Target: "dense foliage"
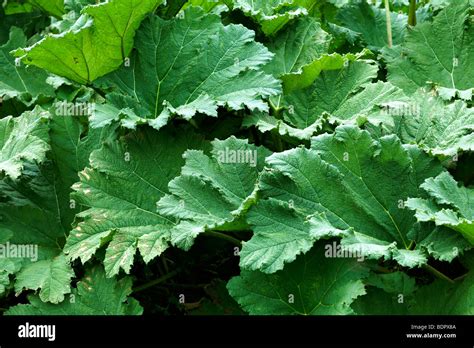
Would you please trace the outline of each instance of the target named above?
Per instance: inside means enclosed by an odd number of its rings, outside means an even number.
[[[368,314],[474,314],[474,108],[474,2],[470,0],[172,0],[48,0],[6,0],[0,8],[0,308],[5,315],[59,314],[63,315],[190,314],[300,314],[305,315]]]

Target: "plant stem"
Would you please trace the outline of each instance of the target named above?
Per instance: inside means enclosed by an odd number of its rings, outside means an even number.
[[[391,48],[392,48],[393,44],[392,33],[391,18],[390,13],[389,0],[385,0],[386,19],[387,31],[388,47]]]
[[[424,269],[438,278],[442,279],[451,283],[454,284],[454,281],[450,278],[433,267],[427,264],[423,266]]]
[[[207,231],[203,234],[210,236],[222,239],[232,243],[240,247],[242,243],[241,242],[241,241],[226,234],[220,232],[212,231]]]
[[[416,0],[410,0],[409,12],[408,21],[408,25],[411,26],[415,26],[417,22],[416,13]]]
[[[157,279],[151,281],[135,288],[133,290],[134,293],[139,292],[154,286],[163,282],[173,277],[179,273],[180,271],[181,270],[177,269]]]
[[[277,130],[273,130],[271,133],[274,144],[276,148],[277,152],[282,152],[283,150],[283,144],[281,140],[280,135]]]
[[[454,279],[454,282],[457,282],[462,280],[469,275],[468,274],[468,273],[465,274],[460,276]]]

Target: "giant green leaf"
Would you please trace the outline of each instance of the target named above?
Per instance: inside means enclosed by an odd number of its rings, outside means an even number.
[[[474,151],[474,110],[461,101],[456,101],[447,105],[440,99],[419,90],[408,100],[400,102],[392,102],[386,103],[383,107],[383,113],[382,122],[385,127],[384,134],[396,133],[403,142],[417,144],[432,154],[446,156],[453,156],[462,151]],[[374,118],[373,122],[377,123],[378,119]]]
[[[88,166],[90,153],[95,150],[101,147],[103,142],[113,140],[115,137],[114,127],[106,127],[98,129],[91,128],[87,129],[86,124],[79,117],[70,117],[58,115],[53,115],[50,124],[50,133],[52,154],[57,170],[57,191],[62,200],[70,209],[67,210],[67,214],[63,214],[62,219],[64,223],[70,225],[76,213],[79,212],[80,207],[78,203],[73,200],[70,200],[71,186],[79,180],[78,173]]]
[[[40,299],[44,302],[58,303],[64,301],[64,295],[70,293],[70,282],[74,274],[68,261],[65,256],[61,254],[59,256],[49,259],[36,262],[26,267],[16,276],[15,288],[18,294],[25,289],[29,289],[36,290],[41,288],[39,295]]]
[[[309,18],[303,18],[297,20],[278,34],[274,40],[270,43],[269,48],[276,55],[271,63],[265,67],[265,71],[272,73],[275,76],[282,79],[286,90],[300,88],[308,86],[318,75],[323,68],[329,66],[329,64],[323,64],[320,60],[324,54],[327,54],[330,41],[329,35],[322,29],[320,24],[315,19]]]
[[[13,179],[18,179],[23,171],[24,164],[28,162],[33,162],[42,163],[46,158],[46,153],[50,148],[48,142],[48,128],[47,121],[50,116],[49,113],[37,106],[33,111],[29,111],[24,113],[18,118],[7,117],[0,120],[0,175],[3,174]]]
[[[362,39],[367,43],[369,49],[378,50],[388,45],[386,13],[385,9],[381,9],[369,4],[367,1],[357,1],[348,6],[344,6],[338,13],[337,18],[347,28],[361,35]],[[391,19],[392,35],[393,44],[398,46],[403,40],[407,25],[407,15],[391,12],[390,15]]]
[[[309,87],[286,94],[279,99],[277,108],[283,108],[283,113],[280,119],[273,119],[257,113],[253,114],[245,120],[244,125],[248,126],[254,124],[263,131],[267,131],[271,129],[277,129],[283,135],[288,135],[300,139],[309,139],[321,126],[328,117],[330,122],[344,123],[348,122],[355,123],[360,119],[364,119],[373,114],[378,114],[380,110],[379,106],[389,101],[396,100],[406,100],[402,91],[388,83],[380,82],[370,83],[377,75],[377,68],[372,62],[356,61],[351,62],[347,61],[347,66],[337,70],[323,71],[317,79]],[[345,60],[340,55],[341,66]]]
[[[237,230],[246,225],[239,221],[240,216],[256,199],[255,195],[258,176],[264,165],[265,157],[271,153],[264,148],[251,145],[246,141],[232,137],[223,141],[217,140],[213,142],[213,147],[210,158],[201,151],[191,150],[185,153],[186,164],[182,169],[181,175],[170,182],[169,187],[171,194],[162,198],[158,205],[160,213],[182,220],[172,231],[171,236],[172,243],[186,249],[191,247],[197,235],[205,231],[214,229]]]
[[[103,269],[99,267],[95,267],[87,272],[83,279],[77,284],[77,288],[73,290],[71,295],[62,302],[56,305],[42,302],[37,296],[29,296],[29,304],[20,304],[9,309],[5,315],[141,315],[143,310],[136,300],[130,297],[132,290],[132,280],[127,277],[117,281],[115,278],[108,279]]]
[[[70,292],[70,280],[73,274],[70,264],[61,251],[78,207],[69,200],[70,187],[77,179],[77,171],[82,170],[88,162],[89,153],[100,145],[101,133],[110,134],[106,128],[99,131],[91,130],[87,135],[76,118],[69,118],[51,115],[39,109],[15,119],[19,121],[28,117],[35,122],[30,126],[26,123],[19,123],[18,127],[24,132],[34,129],[29,133],[38,135],[49,150],[48,130],[51,130],[53,163],[45,162],[39,166],[27,160],[23,164],[22,176],[16,180],[6,177],[0,182],[0,200],[5,203],[0,205],[0,215],[1,219],[0,234],[7,232],[9,244],[38,247],[37,260],[25,258],[9,258],[7,263],[0,267],[0,273],[16,274],[15,288],[18,293],[25,289],[40,289],[40,300],[56,303],[62,301],[65,294]],[[16,139],[22,139],[17,133]],[[49,118],[49,124],[45,122]]]
[[[69,206],[67,202],[58,192],[58,183],[56,179],[54,166],[48,162],[40,166],[30,164],[26,165],[24,172],[19,180],[13,180],[7,177],[0,181],[0,233],[9,235],[8,242],[15,250],[24,250],[17,255],[11,255],[6,259],[7,264],[0,265],[0,274],[5,272],[16,275],[15,288],[17,294],[24,289],[40,290],[40,298],[44,301],[57,303],[63,300],[65,294],[70,293],[70,280],[74,273],[69,263],[62,254],[62,249],[69,226],[63,217],[68,214]],[[10,270],[14,265],[14,271]],[[69,224],[73,221],[71,217]]]
[[[54,91],[53,87],[46,83],[47,73],[35,67],[27,67],[23,64],[18,65],[14,57],[9,53],[13,50],[25,45],[27,39],[21,29],[12,26],[10,33],[9,41],[0,47],[0,97],[4,99],[13,98],[17,98],[29,106],[34,101],[40,96],[54,96]]]
[[[446,226],[455,230],[462,234],[470,243],[474,245],[474,207],[473,203],[474,197],[474,190],[459,185],[449,173],[443,172],[435,178],[428,178],[420,187],[427,192],[431,199],[413,198],[408,199],[406,204],[408,208],[416,211],[416,216],[419,221],[433,221],[438,225]]]
[[[271,155],[267,160],[271,170],[263,173],[259,184],[262,198],[249,212],[248,220],[256,234],[242,247],[240,264],[244,269],[261,270],[266,273],[272,273],[283,268],[284,264],[293,261],[298,254],[308,252],[315,240],[330,237],[340,237],[343,248],[351,248],[368,258],[381,259],[393,259],[403,266],[416,267],[426,263],[428,254],[437,248],[437,253],[432,255],[441,259],[443,252],[451,254],[443,256],[453,259],[452,250],[432,246],[443,242],[434,226],[419,232],[413,212],[405,208],[404,201],[409,197],[418,197],[424,193],[419,187],[425,179],[438,175],[442,170],[441,165],[415,146],[401,144],[396,136],[387,136],[375,141],[368,133],[353,126],[339,126],[334,134],[326,134],[313,138],[311,149],[299,148]],[[461,237],[452,241],[451,249],[456,247],[460,250],[467,248]],[[414,250],[411,245],[420,242]],[[421,243],[431,236],[431,240]]]
[[[414,302],[410,308],[410,314],[419,315],[474,315],[474,276],[471,274],[459,283],[453,285],[446,281],[442,280],[437,280],[432,284],[421,288],[415,295]]]
[[[359,296],[366,294],[362,280],[369,272],[353,259],[345,258],[326,258],[324,251],[324,244],[320,243],[309,252],[300,256],[292,263],[288,265],[282,270],[270,275],[257,271],[242,271],[241,275],[230,280],[227,286],[232,297],[249,313],[255,315],[345,315],[354,313],[349,305]]]
[[[469,17],[470,6],[468,0],[461,0],[452,2],[436,16],[432,22],[422,22],[407,33],[405,41],[402,45],[401,50],[388,51],[384,54],[388,62],[389,81],[409,93],[413,93],[419,88],[430,84],[434,85],[442,98],[450,99],[456,96],[469,101],[472,97],[474,74],[472,57],[474,53],[474,27]]]
[[[445,280],[437,279],[432,283],[421,287],[413,293],[407,294],[402,292],[400,288],[396,293],[391,293],[375,288],[369,287],[367,291],[367,295],[360,297],[353,303],[353,307],[357,314],[364,315],[472,315],[474,312],[474,304],[473,299],[474,291],[472,274],[468,274],[464,279],[451,283]],[[398,286],[402,286],[401,282]]]
[[[175,221],[157,213],[157,203],[168,191],[168,182],[177,176],[184,161],[181,157],[186,149],[200,148],[202,140],[191,132],[178,129],[174,131],[164,129],[161,133],[147,129],[146,131],[138,132],[120,141],[106,142],[102,149],[94,151],[90,158],[90,166],[80,173],[80,181],[72,187],[76,191],[71,197],[77,202],[89,208],[76,216],[81,220],[69,235],[64,251],[72,259],[80,258],[83,263],[89,260],[99,247],[109,242],[106,251],[104,263],[108,277],[118,273],[121,268],[129,273],[135,253],[138,249],[146,262],[161,254],[167,248],[170,237],[170,231]]]
[[[233,0],[228,0],[227,3],[230,3],[231,8],[241,10],[246,15],[252,18],[261,25],[262,30],[266,35],[270,35],[274,34],[284,27],[288,22],[294,18],[300,17],[308,14],[307,8],[311,8],[316,1],[310,0]]]
[[[136,0],[113,0],[97,5],[88,6],[82,10],[83,14],[77,21],[71,29],[64,33],[49,35],[31,47],[17,50],[15,55],[27,64],[37,66],[56,74],[84,84],[89,83],[102,76],[118,68],[130,54],[133,46],[133,40],[136,30],[147,13],[151,12],[164,0],[146,0],[142,1]]]
[[[255,42],[253,32],[240,25],[223,26],[218,16],[205,14],[201,9],[192,7],[183,12],[184,17],[170,20],[164,20],[158,17],[150,17],[143,24],[136,36],[136,53],[131,60],[131,67],[124,67],[102,79],[100,86],[114,86],[115,92],[109,95],[109,104],[99,107],[91,122],[93,126],[100,126],[122,118],[122,124],[133,129],[138,124],[146,122],[158,130],[166,124],[172,115],[178,115],[185,119],[191,119],[197,112],[216,117],[218,106],[226,106],[234,110],[241,110],[247,107],[252,110],[267,110],[269,106],[261,99],[279,93],[280,86],[277,80],[261,71],[261,67],[272,58],[272,54],[261,44]]]

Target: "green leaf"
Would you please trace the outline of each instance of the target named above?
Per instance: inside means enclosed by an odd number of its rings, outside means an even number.
[[[471,100],[473,91],[472,82],[474,78],[474,71],[471,58],[474,54],[474,27],[469,17],[470,6],[468,0],[460,0],[452,2],[436,16],[433,21],[420,23],[407,33],[405,41],[402,45],[401,50],[385,51],[384,56],[388,63],[389,81],[409,93],[413,93],[420,87],[424,87],[428,84],[434,85],[441,98],[448,100],[457,97],[467,100]]]
[[[295,18],[307,15],[309,11],[303,6],[312,7],[313,1],[289,0],[228,0],[231,4],[231,8],[241,10],[245,15],[250,17],[260,24],[263,32],[268,36],[272,35],[284,27],[290,21]]]
[[[408,208],[416,211],[416,216],[418,220],[423,222],[432,221],[441,226],[446,226],[460,233],[474,246],[474,208],[472,204],[474,197],[474,190],[459,185],[449,173],[443,172],[435,178],[428,178],[420,187],[426,191],[431,199],[413,198],[409,198],[406,203]]]
[[[408,315],[408,304],[406,303],[408,299],[404,297],[400,297],[400,294],[390,293],[384,291],[378,288],[369,286],[367,289],[367,294],[356,299],[352,305],[353,309],[357,315]]]
[[[50,124],[51,152],[58,172],[57,179],[57,190],[63,204],[70,207],[62,217],[65,226],[70,225],[74,218],[75,214],[79,212],[80,206],[74,200],[70,200],[71,186],[79,180],[78,173],[88,166],[90,154],[95,150],[100,148],[104,142],[114,140],[116,136],[115,131],[115,127],[106,127],[98,129],[91,128],[87,129],[85,124],[77,117],[72,117],[57,115],[53,115]]]
[[[181,11],[185,10],[189,7],[194,6],[196,6],[200,7],[207,13],[219,14],[227,10],[229,8],[222,2],[224,1],[216,0],[188,0],[182,8]]]
[[[171,236],[172,243],[186,250],[192,246],[197,235],[207,230],[220,229],[239,231],[245,225],[240,220],[241,216],[256,199],[256,185],[259,174],[263,169],[265,157],[271,154],[266,148],[249,145],[247,141],[231,137],[224,141],[216,140],[212,143],[213,148],[210,156],[205,155],[202,151],[190,150],[185,153],[186,164],[182,169],[181,175],[170,182],[169,187],[171,194],[163,197],[158,204],[159,213],[182,220],[172,231]]]
[[[10,287],[11,280],[10,282],[10,276],[15,274],[21,269],[22,263],[21,259],[16,258],[10,258],[2,257],[0,260],[0,295],[3,295]]]
[[[383,290],[388,293],[394,294],[398,294],[407,295],[412,294],[416,289],[416,283],[415,279],[402,272],[398,271],[397,272],[382,274],[371,274],[367,280],[367,284],[374,286]]]
[[[27,39],[22,30],[13,26],[10,31],[9,41],[0,47],[0,97],[4,99],[17,98],[28,106],[34,103],[39,96],[54,96],[54,91],[53,87],[46,83],[47,73],[35,67],[27,67],[21,63],[18,67],[14,57],[9,53],[13,50],[23,46],[26,44]]]
[[[343,258],[336,258],[332,259],[325,257],[323,246],[321,242],[305,255],[300,255],[296,260],[277,273],[270,275],[256,271],[242,271],[240,276],[232,278],[227,286],[232,297],[241,305],[244,310],[253,315],[290,315],[294,314],[305,315],[343,315],[352,314],[351,303],[359,296],[366,294],[362,280],[369,272],[353,259]]]
[[[338,13],[337,18],[345,27],[355,32],[360,34],[370,50],[379,50],[388,45],[386,13],[385,9],[380,9],[371,5],[365,1],[359,1],[347,6],[342,7]],[[404,14],[391,12],[392,39],[395,46],[402,43],[406,30],[408,17]]]
[[[461,281],[454,284],[441,280],[437,280],[433,283],[427,286],[422,287],[416,293],[410,309],[410,314],[419,315],[474,315],[474,277],[472,271],[468,276]]]
[[[46,158],[46,152],[50,149],[48,135],[48,126],[47,121],[50,116],[50,114],[37,106],[33,111],[27,111],[17,118],[7,117],[0,120],[0,174],[4,174],[14,180],[18,179],[22,173],[25,162],[33,162],[42,163]]]
[[[272,120],[267,117],[254,114],[244,122],[244,126],[256,125],[263,131],[278,129],[281,135],[286,135],[303,140],[308,140],[328,120],[332,123],[355,123],[359,120],[379,113],[381,105],[392,100],[406,100],[402,91],[388,83],[380,82],[370,83],[377,75],[377,67],[371,62],[358,61],[350,62],[339,56],[340,63],[343,67],[346,60],[347,67],[331,71],[323,71],[311,86],[286,94],[280,98],[277,109],[283,109],[282,121]]]
[[[17,50],[15,55],[28,65],[34,65],[59,75],[83,84],[87,84],[104,75],[116,69],[121,65],[131,52],[135,33],[146,14],[153,11],[163,0],[130,1],[126,0],[112,0],[107,2],[85,7],[82,12],[83,14],[69,31],[59,34],[49,35],[31,47]]]
[[[261,44],[255,42],[253,32],[240,25],[223,26],[218,16],[205,14],[198,8],[191,7],[183,13],[185,18],[177,18],[167,21],[155,16],[147,19],[137,33],[136,44],[136,53],[131,60],[131,67],[124,67],[106,77],[98,83],[102,86],[113,86],[116,91],[108,96],[110,105],[99,106],[95,116],[91,120],[93,127],[99,127],[121,118],[124,126],[134,129],[137,124],[147,123],[157,129],[166,125],[172,116],[176,115],[188,120],[198,113],[216,117],[218,106],[225,106],[234,110],[241,110],[246,107],[252,110],[267,110],[269,106],[261,99],[281,92],[279,82],[271,76],[263,73],[260,68],[272,58],[272,54]]]
[[[39,261],[28,265],[22,269],[20,273],[16,275],[15,289],[17,293],[19,293],[26,289],[36,290],[41,289],[39,296],[43,302],[47,302],[58,303],[64,301],[64,295],[71,292],[70,285],[71,278],[75,275],[68,261],[64,255],[60,255],[52,259]]]
[[[274,40],[270,43],[269,48],[275,55],[271,63],[265,66],[265,71],[270,73],[284,81],[285,90],[307,87],[319,74],[322,69],[329,64],[320,64],[319,59],[328,52],[330,40],[330,36],[322,29],[320,24],[313,18],[306,17],[295,21],[278,34]]]
[[[241,268],[271,273],[283,268],[284,263],[293,261],[298,254],[307,252],[316,239],[340,236],[342,247],[356,250],[369,259],[393,259],[406,267],[416,267],[426,262],[429,251],[419,245],[415,250],[408,250],[412,241],[418,242],[437,231],[433,228],[425,234],[416,234],[416,220],[413,213],[404,207],[404,201],[409,197],[417,197],[424,194],[419,187],[425,179],[438,175],[442,170],[442,166],[415,146],[401,144],[396,136],[387,136],[375,141],[368,133],[353,126],[339,126],[334,134],[326,134],[313,138],[311,149],[299,148],[271,155],[267,160],[271,170],[263,173],[259,184],[262,199],[250,210],[248,219],[255,233],[251,240],[245,243],[241,252]],[[460,251],[466,246],[456,240],[452,247],[458,246]],[[436,243],[438,239],[432,238],[431,243]]]
[[[440,99],[421,91],[417,91],[407,102],[390,102],[384,105],[386,117],[380,121],[386,128],[383,134],[397,134],[404,143],[408,143],[417,144],[427,151],[435,155],[450,156],[454,156],[463,151],[474,151],[474,109],[468,108],[464,102],[458,101],[446,105]],[[378,119],[374,118],[371,122],[377,123]]]
[[[65,13],[64,4],[64,0],[28,0],[28,2],[39,8],[44,11],[56,17],[61,18],[64,13]]]
[[[57,303],[63,300],[65,294],[70,292],[70,280],[73,275],[73,270],[62,254],[62,247],[64,243],[66,234],[74,217],[69,214],[68,197],[60,195],[59,191],[67,191],[60,184],[55,167],[48,161],[39,166],[29,163],[25,166],[23,174],[17,181],[7,177],[0,181],[0,235],[6,234],[9,245],[17,251],[16,255],[10,255],[7,259],[7,264],[0,264],[0,273],[16,274],[15,290],[18,294],[24,289],[41,289],[40,294],[41,300]]]
[[[143,310],[136,300],[129,297],[132,291],[132,280],[129,278],[123,278],[118,281],[114,278],[107,278],[102,268],[95,267],[87,272],[85,276],[77,285],[77,289],[73,290],[71,295],[62,302],[56,305],[42,302],[37,296],[29,296],[30,304],[20,304],[9,309],[5,314],[8,315],[138,315],[142,314]]]
[[[157,213],[157,203],[168,191],[168,182],[177,176],[184,161],[181,157],[186,149],[201,148],[202,139],[191,132],[178,129],[174,131],[164,130],[158,133],[149,129],[145,131],[136,133],[120,141],[106,142],[102,149],[92,152],[90,159],[90,166],[80,173],[81,181],[72,187],[76,192],[71,196],[76,202],[90,208],[76,216],[81,220],[69,235],[64,251],[71,259],[80,258],[83,263],[89,260],[99,247],[108,244],[104,262],[106,273],[110,277],[118,273],[121,268],[128,273],[133,263],[134,255],[138,249],[146,262],[161,254],[167,247],[174,221]]]

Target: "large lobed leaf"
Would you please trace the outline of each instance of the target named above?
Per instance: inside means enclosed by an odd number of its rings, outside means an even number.
[[[10,31],[9,41],[0,47],[0,97],[4,99],[17,98],[27,105],[33,104],[39,96],[54,96],[54,91],[53,87],[46,83],[47,73],[35,67],[27,67],[23,64],[18,65],[18,63],[10,52],[26,44],[27,39],[22,30],[16,27],[12,27]]]
[[[106,142],[102,148],[92,153],[90,159],[90,166],[80,173],[81,181],[73,186],[75,192],[72,196],[75,201],[89,208],[76,216],[81,220],[69,235],[64,251],[71,259],[80,258],[83,263],[89,260],[100,247],[108,243],[104,263],[107,276],[113,276],[123,269],[128,273],[133,263],[135,253],[138,249],[146,262],[161,254],[168,246],[171,230],[176,222],[157,213],[157,203],[168,191],[168,182],[177,176],[184,161],[181,156],[187,149],[200,148],[204,145],[202,139],[191,132],[178,129],[174,131],[164,130],[158,134],[150,130],[139,132],[119,141]]]
[[[374,50],[380,50],[388,45],[386,11],[369,4],[367,1],[356,1],[347,6],[342,7],[338,13],[337,18],[347,28],[361,35],[362,39],[367,43],[369,49]],[[402,43],[406,31],[407,23],[407,15],[398,13],[390,12],[392,32],[392,39],[394,46]]]
[[[168,184],[171,195],[166,195],[159,201],[158,206],[160,213],[182,220],[171,232],[171,240],[173,244],[187,250],[191,247],[198,234],[214,229],[237,230],[247,227],[241,217],[256,200],[256,187],[259,174],[263,169],[265,157],[271,154],[267,149],[248,144],[249,142],[232,137],[223,141],[216,140],[212,143],[213,147],[210,157],[200,151],[190,150],[185,153],[186,164],[182,169],[181,176],[174,179]]]
[[[408,199],[406,204],[409,209],[416,211],[416,216],[419,221],[433,221],[438,225],[446,226],[455,230],[462,234],[470,243],[474,245],[474,208],[473,204],[474,198],[474,190],[459,185],[449,173],[444,172],[434,178],[428,178],[420,187],[429,194],[430,199],[414,198]]]
[[[69,30],[60,34],[49,35],[34,45],[23,49],[19,49],[14,53],[29,65],[34,65],[59,75],[83,84],[87,84],[119,67],[129,55],[133,46],[133,40],[136,30],[147,13],[152,12],[163,0],[113,0],[85,7],[82,12],[83,14]]]
[[[112,315],[138,315],[142,314],[143,310],[139,303],[134,299],[128,296],[132,293],[132,280],[129,278],[123,278],[117,281],[115,278],[108,279],[105,274],[104,270],[100,267],[95,267],[87,271],[82,280],[77,284],[77,288],[73,290],[71,295],[62,302],[56,305],[42,302],[37,296],[29,296],[29,304],[20,304],[9,309],[5,315]]]
[[[420,89],[408,99],[393,100],[382,105],[383,112],[368,121],[382,124],[382,134],[396,134],[404,143],[417,145],[434,155],[455,157],[460,152],[474,151],[474,110],[461,101],[456,101],[447,105],[439,98],[429,94]]]
[[[272,155],[267,160],[271,170],[263,174],[260,181],[262,200],[249,212],[248,221],[253,227],[255,234],[242,248],[240,264],[242,268],[272,273],[283,268],[284,264],[293,261],[298,254],[307,252],[317,239],[340,236],[344,248],[351,248],[367,258],[396,260],[402,266],[417,267],[426,263],[429,254],[437,258],[451,260],[457,256],[453,251],[454,246],[459,252],[469,247],[462,238],[437,229],[432,226],[418,226],[413,213],[403,205],[407,197],[418,197],[424,194],[419,187],[425,179],[435,176],[443,171],[441,165],[414,146],[401,144],[398,138],[392,135],[375,140],[368,133],[353,126],[339,126],[334,134],[324,134],[312,139],[311,149],[299,148]],[[411,247],[414,241],[417,245],[414,251]]]
[[[40,290],[39,296],[42,301],[56,303],[61,302],[66,294],[70,293],[70,281],[74,274],[69,261],[62,253],[65,238],[71,227],[72,222],[79,207],[69,198],[70,186],[77,181],[77,172],[83,169],[88,163],[89,154],[100,145],[102,140],[114,136],[110,129],[84,131],[78,119],[53,115],[40,109],[36,109],[32,112],[26,113],[16,119],[24,132],[31,131],[29,136],[38,135],[50,151],[54,163],[48,160],[22,162],[21,176],[15,180],[8,176],[0,180],[0,235],[6,236],[6,241],[15,246],[20,245],[37,248],[37,256],[20,258],[10,257],[0,264],[0,274],[15,275],[14,287],[17,293],[27,290]],[[34,121],[31,126],[24,122],[25,119]],[[17,134],[16,139],[21,141],[21,134]],[[6,277],[5,281],[7,285],[11,282]]]
[[[267,35],[272,35],[276,33],[280,30],[293,19],[303,16],[308,14],[308,9],[310,9],[314,6],[315,2],[314,0],[224,0],[231,8],[241,10],[246,15],[252,18],[261,25],[262,31]]]
[[[428,22],[421,23],[408,32],[400,50],[390,51],[385,51],[385,57],[388,62],[388,80],[408,93],[413,93],[420,87],[424,87],[428,84],[434,84],[440,96],[444,99],[451,99],[456,96],[462,99],[471,100],[473,92],[472,82],[474,78],[474,70],[472,57],[474,53],[474,27],[468,13],[471,8],[468,0],[461,0],[452,2],[435,17],[432,23]]]
[[[255,42],[253,32],[240,25],[223,26],[218,16],[203,13],[201,9],[192,7],[183,12],[184,17],[167,20],[154,16],[145,21],[137,34],[135,47],[136,51],[132,58],[130,67],[124,67],[100,80],[99,85],[113,87],[115,91],[108,95],[109,104],[99,107],[91,121],[95,128],[119,119],[125,127],[134,128],[138,124],[148,123],[157,130],[163,127],[174,114],[188,120],[198,113],[216,117],[218,106],[225,106],[234,110],[241,110],[247,107],[252,110],[267,110],[269,106],[261,99],[279,93],[281,84],[271,76],[264,74],[261,69],[273,56],[263,45]]]
[[[390,101],[397,100],[407,100],[402,91],[389,83],[379,82],[374,83],[370,82],[377,76],[377,68],[372,61],[356,61],[357,56],[353,56],[347,60],[343,56],[333,57],[329,61],[335,62],[334,71],[332,68],[322,72],[319,76],[309,87],[293,91],[285,94],[278,99],[275,108],[283,110],[280,120],[257,112],[244,120],[244,126],[255,125],[262,131],[266,131],[274,129],[278,130],[281,135],[288,135],[297,139],[306,140],[310,139],[313,134],[320,129],[325,122],[354,123],[380,113],[380,106]]]
[[[17,118],[7,117],[0,120],[0,175],[3,174],[13,179],[18,179],[23,171],[25,163],[30,162],[35,162],[40,163],[46,160],[46,152],[50,149],[48,135],[48,128],[47,121],[50,116],[50,114],[37,106],[33,111],[26,112]]]
[[[369,271],[353,259],[346,258],[330,259],[325,256],[323,243],[320,243],[305,255],[300,255],[295,261],[276,273],[271,275],[256,271],[242,271],[241,275],[230,280],[227,286],[232,297],[249,313],[255,315],[331,315],[354,314],[350,306],[355,299],[365,293],[364,285],[362,281]]]

